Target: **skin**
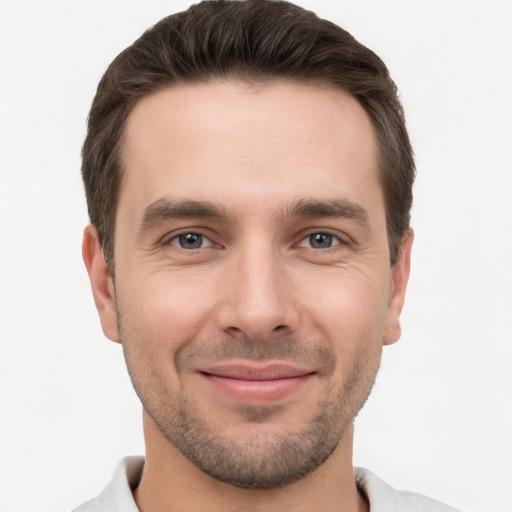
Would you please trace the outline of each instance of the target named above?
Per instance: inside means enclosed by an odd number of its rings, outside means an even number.
[[[122,343],[132,381],[144,407],[146,462],[140,486],[133,493],[142,512],[165,510],[365,511],[369,505],[357,491],[352,470],[353,419],[369,395],[378,368],[383,346],[399,340],[399,320],[409,274],[412,231],[405,234],[397,264],[390,267],[383,193],[378,179],[376,134],[366,113],[354,99],[342,91],[290,83],[272,83],[257,87],[234,81],[214,81],[203,84],[169,88],[141,99],[128,118],[123,149],[124,173],[116,217],[115,252],[116,283],[115,288],[92,225],[85,228],[83,253],[104,332],[109,339]],[[218,386],[208,371],[226,364],[257,371],[272,365],[290,365],[308,374],[283,393],[250,383],[249,389]],[[311,461],[311,454],[293,451],[316,441],[325,448],[321,460]],[[210,464],[221,454],[244,463],[237,469]],[[307,458],[310,464],[300,475],[285,472]],[[242,481],[245,473],[247,482],[259,478],[259,488],[248,488]],[[199,462],[189,453],[199,441]],[[277,475],[284,479],[280,485],[270,485]],[[188,442],[182,432],[195,428]],[[206,449],[212,449],[209,470]]]

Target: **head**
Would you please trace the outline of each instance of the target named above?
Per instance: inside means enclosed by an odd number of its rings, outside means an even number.
[[[114,238],[118,198],[123,179],[122,143],[127,117],[140,99],[164,88],[178,85],[203,83],[213,79],[238,79],[254,85],[282,81],[330,87],[345,91],[357,100],[370,117],[378,139],[379,176],[385,197],[387,230],[391,266],[395,264],[402,239],[409,227],[412,192],[415,170],[413,156],[397,91],[385,65],[377,55],[354,39],[347,31],[295,5],[281,1],[255,0],[226,2],[214,0],[200,3],[183,12],[164,18],[119,55],[111,64],[100,82],[89,116],[87,136],[83,148],[82,176],[84,180],[90,219],[96,229],[109,267],[114,272]]]
[[[395,88],[383,63],[345,31],[285,1],[251,0],[244,2],[205,2],[161,21],[116,58],[103,77],[90,114],[83,169],[92,226],[85,229],[84,254],[104,332],[113,341],[122,342],[130,376],[144,407],[149,454],[156,439],[211,477],[242,487],[273,488],[293,483],[317,469],[345,443],[351,422],[370,393],[380,360],[382,346],[399,339],[399,318],[407,283],[412,236],[408,228],[413,174],[412,156]]]

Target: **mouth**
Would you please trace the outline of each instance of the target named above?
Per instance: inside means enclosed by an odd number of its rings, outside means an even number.
[[[289,364],[275,363],[261,366],[242,364],[227,364],[204,369],[198,372],[214,391],[238,402],[259,405],[263,405],[282,400],[295,394],[315,375],[314,371],[303,369]]]

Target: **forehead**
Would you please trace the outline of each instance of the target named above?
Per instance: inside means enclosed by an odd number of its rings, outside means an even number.
[[[239,198],[241,205],[250,197],[277,202],[331,194],[336,198],[341,195],[357,201],[357,195],[373,188],[376,195],[380,195],[377,172],[377,145],[374,130],[368,115],[353,97],[342,91],[328,88],[284,82],[256,86],[236,81],[213,81],[201,84],[170,87],[143,98],[136,105],[128,118],[122,151],[124,172],[118,207],[127,202],[141,207],[169,195],[190,199],[209,200],[213,197],[234,206]]]

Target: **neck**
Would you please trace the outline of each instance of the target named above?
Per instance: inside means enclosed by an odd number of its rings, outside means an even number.
[[[146,442],[146,460],[142,477],[139,485],[134,491],[134,497],[140,512],[155,512],[161,510],[187,512],[201,510],[229,512],[243,510],[250,510],[256,512],[282,512],[282,510],[293,510],[299,512],[330,511],[343,512],[368,512],[368,506],[363,496],[359,495],[354,478],[352,463],[353,425],[348,428],[334,452],[320,467],[297,482],[276,489],[249,489],[237,487],[217,480],[204,472],[186,458],[164,438],[152,420],[144,412],[144,430]]]

